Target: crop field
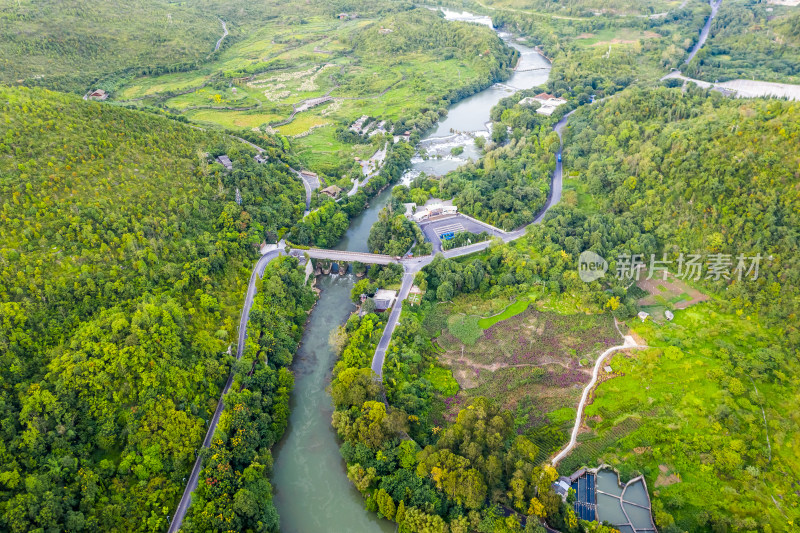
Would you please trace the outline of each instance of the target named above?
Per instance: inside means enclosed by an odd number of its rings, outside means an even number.
[[[266,115],[249,111],[225,111],[210,109],[190,110],[187,115],[192,121],[212,125],[219,125],[233,129],[240,129],[245,128],[249,129],[259,127],[271,118],[276,118],[276,115]]]
[[[664,309],[681,310],[709,299],[707,295],[672,275],[668,275],[666,281],[655,275],[653,279],[643,279],[637,282],[637,287],[648,294],[638,300],[638,304],[656,318],[660,320],[664,319]]]
[[[438,334],[436,341],[440,362],[451,370],[460,387],[457,395],[446,400],[445,419],[451,419],[459,408],[480,396],[496,399],[503,407],[515,414],[515,424],[518,431],[527,435],[540,447],[541,461],[566,442],[582,389],[590,379],[595,356],[606,348],[620,342],[611,315],[575,312],[576,302],[569,303],[567,298],[532,303],[527,298],[511,303],[501,298],[486,300],[460,297],[452,304],[438,306],[426,316],[423,326],[432,334]],[[490,315],[484,318],[463,311]]]
[[[626,45],[633,44],[637,42],[660,37],[660,34],[650,31],[642,31],[629,28],[609,28],[593,33],[584,33],[575,37],[575,41],[582,46],[597,46],[620,45]]]
[[[346,172],[355,155],[353,145],[337,137],[333,126],[347,126],[363,115],[391,121],[405,120],[408,128],[418,119],[429,125],[445,107],[431,106],[455,90],[487,84],[493,59],[487,56],[485,43],[474,52],[444,43],[441,48],[418,44],[428,37],[418,35],[437,30],[430,24],[439,18],[427,10],[417,10],[411,13],[385,17],[364,15],[352,20],[341,21],[331,15],[303,13],[303,25],[286,22],[289,14],[269,19],[246,32],[231,24],[232,41],[210,60],[187,72],[168,72],[158,75],[133,77],[113,91],[112,100],[139,105],[158,105],[208,126],[276,132],[289,136],[302,136],[298,146],[299,157],[307,168],[329,174]],[[466,25],[478,43],[497,38],[486,28]],[[462,34],[450,39],[464,39]]]

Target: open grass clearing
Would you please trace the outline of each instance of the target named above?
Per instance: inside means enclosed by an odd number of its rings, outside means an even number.
[[[474,297],[458,298],[451,304],[439,304],[426,318],[425,328],[432,332],[442,332],[436,340],[439,351],[438,361],[451,371],[460,388],[455,397],[448,401],[443,416],[449,421],[461,407],[480,395],[492,398],[514,413],[516,430],[527,435],[540,447],[541,461],[567,442],[576,407],[583,388],[590,379],[594,355],[620,342],[611,315],[576,313],[577,303],[567,298],[548,299],[549,305],[571,313],[540,310],[529,303],[535,298],[520,299],[509,304],[507,299],[479,300]],[[495,322],[484,331],[476,315],[456,314],[456,310],[486,311],[496,309],[504,302],[506,306],[492,317]]]

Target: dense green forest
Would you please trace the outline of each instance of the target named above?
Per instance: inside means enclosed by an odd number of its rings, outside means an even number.
[[[677,90],[628,91],[623,98],[613,98],[590,112],[574,116],[566,138],[565,161],[582,175],[581,181],[594,200],[597,212],[613,214],[635,224],[657,239],[660,246],[675,259],[678,253],[717,252],[731,255],[760,253],[765,259],[760,265],[759,278],[756,283],[734,283],[728,287],[728,280],[708,281],[712,292],[723,293],[732,307],[749,309],[765,318],[784,321],[799,312],[800,264],[793,250],[800,235],[800,206],[795,192],[799,160],[795,145],[800,134],[797,104],[771,100],[758,100],[744,103],[696,90],[683,95]],[[790,319],[787,323],[787,340],[796,346],[800,341],[800,334]],[[581,251],[575,246],[569,252]]]
[[[686,75],[712,82],[741,78],[777,82],[800,83],[800,14],[793,12],[793,8],[768,4],[734,1],[724,2],[712,24],[708,41],[685,70]]]
[[[75,0],[63,1],[20,2],[10,0],[0,3],[0,54],[3,58],[0,80],[5,83],[19,82],[74,92],[87,91],[92,82],[109,74],[132,69],[186,68],[199,62],[214,51],[215,44],[222,34],[222,27],[214,12],[214,2],[193,2],[189,5],[157,0],[136,0],[128,2],[84,2]]]
[[[292,245],[333,247],[377,192],[396,183],[411,164],[415,143],[455,102],[508,76],[518,54],[484,26],[444,20],[440,14],[405,1],[153,0],[102,3],[0,0],[0,430],[0,531],[165,531],[198,452],[205,461],[183,528],[188,531],[280,531],[271,482],[272,448],[286,430],[294,378],[290,367],[316,296],[296,258],[283,257],[268,264],[253,304],[243,358],[233,359],[242,299],[259,244],[286,238]],[[456,2],[541,46],[554,63],[547,84],[504,99],[491,111],[492,136],[480,145],[483,156],[436,180],[425,175],[396,188],[369,234],[369,251],[393,255],[430,253],[419,227],[404,217],[403,203],[450,197],[461,211],[508,231],[531,222],[546,202],[560,141],[552,126],[574,109],[564,134],[563,200],[521,238],[457,260],[438,256],[413,280],[421,297],[406,303],[386,355],[382,384],[371,371],[372,356],[389,317],[368,300],[331,339],[338,356],[329,386],[335,409],[332,420],[349,479],[364,497],[366,509],[398,524],[399,532],[544,532],[544,523],[566,533],[614,533],[610,527],[581,521],[550,487],[558,475],[603,462],[615,466],[625,479],[644,474],[651,492],[654,520],[662,533],[790,531],[799,516],[797,438],[800,263],[795,250],[800,239],[800,106],[777,100],[734,100],[690,86],[685,91],[651,86],[671,68],[680,67],[710,9],[705,2],[606,0]],[[564,316],[573,328],[553,334],[579,337],[587,331],[581,318],[631,330],[650,347],[621,353],[609,361],[615,372],[596,387],[576,449],[553,470],[546,461],[568,439],[574,408],[558,413],[515,392],[542,382],[577,391],[583,361],[577,351],[561,372],[512,373],[495,389],[464,384],[500,367],[477,368],[474,377],[456,374],[444,337],[469,345],[484,339],[499,353],[506,321],[529,308]],[[800,16],[783,6],[725,0],[706,45],[683,73],[712,81],[739,77],[798,82]],[[689,286],[709,300],[684,309],[660,297],[676,316],[672,322],[635,318],[647,291],[613,275],[625,255],[652,256],[677,267],[688,253],[723,260],[721,275],[698,276]],[[363,175],[360,161],[386,146],[383,168],[354,194],[336,201],[316,191],[306,217],[304,185],[287,166],[315,168],[325,183],[347,187]],[[402,267],[354,265],[353,302],[400,283]],[[588,249],[609,260],[609,276],[586,284],[578,277],[578,255]],[[519,101],[544,90],[569,102],[548,118]],[[200,448],[222,388],[231,374],[234,381],[210,449]],[[386,130],[372,137],[348,128],[362,114]],[[78,95],[95,86],[112,91],[109,103],[83,102]],[[737,278],[738,259],[758,255],[758,270]],[[445,249],[489,238],[462,232]],[[231,133],[266,148],[267,163],[255,163],[256,150]],[[299,103],[332,96],[296,114]],[[234,162],[230,171],[215,160],[224,153]],[[224,19],[229,33],[215,52]],[[532,332],[509,339],[521,347]],[[409,129],[410,143],[392,138]]]
[[[406,218],[403,212],[386,207],[380,212],[378,220],[371,226],[368,242],[368,248],[374,253],[380,253],[395,256],[401,256],[412,250],[417,243],[421,244],[425,241],[422,232],[417,224]],[[428,255],[423,253],[415,255]]]
[[[550,118],[535,114],[534,108],[526,105],[513,107],[524,95],[517,95],[502,102],[492,110],[493,132],[501,132],[500,136],[493,135],[496,141],[486,146],[486,152],[478,162],[465,164],[455,171],[449,173],[440,180],[439,191],[445,198],[453,197],[460,211],[473,216],[504,230],[512,230],[532,221],[547,201],[550,190],[550,183],[556,160],[555,154],[559,146],[559,137],[550,127],[568,108],[564,106]],[[512,128],[511,139],[507,139],[507,129]]]
[[[487,6],[494,10],[504,10],[542,15],[552,15],[556,18],[560,17],[565,20],[577,20],[594,17],[598,15],[620,16],[631,15],[646,15],[666,12],[673,6],[672,2],[661,0],[566,0],[558,2],[553,2],[549,0],[489,0],[481,3],[474,2],[478,6]],[[469,4],[473,2],[465,2]]]
[[[303,215],[303,186],[279,162],[256,165],[252,148],[217,134],[210,134],[167,119],[37,89],[0,89],[0,176],[2,247],[0,251],[0,358],[1,424],[0,513],[2,529],[13,531],[101,529],[111,531],[164,530],[198,448],[233,360],[226,350],[236,342],[238,316],[255,245]],[[208,154],[226,152],[234,162],[234,172],[227,172]],[[238,188],[242,204],[234,202]]]
[[[0,53],[3,67],[0,71],[0,82],[42,86],[59,90],[83,93],[96,83],[107,89],[114,89],[136,77],[196,71],[214,62],[222,50],[257,33],[263,24],[279,17],[286,17],[285,23],[292,25],[303,24],[309,15],[317,14],[333,18],[341,11],[356,10],[366,16],[410,8],[410,4],[395,2],[340,1],[303,3],[302,10],[283,0],[252,2],[244,0],[195,0],[191,2],[173,2],[166,0],[145,0],[94,2],[44,0],[35,2],[3,0],[0,4]],[[220,49],[215,51],[216,44],[223,35],[221,20],[226,22],[228,34],[220,43]]]

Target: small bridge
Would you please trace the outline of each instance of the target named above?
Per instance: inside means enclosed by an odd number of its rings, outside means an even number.
[[[306,250],[296,249],[292,250],[292,254],[297,256],[305,254],[314,259],[324,259],[333,261],[358,262],[369,264],[374,264],[387,265],[391,263],[400,263],[399,258],[387,255],[358,252],[311,248]]]
[[[514,72],[520,73],[521,72],[526,72],[544,70],[548,70],[552,67],[533,67],[529,68],[520,68],[515,70]]]

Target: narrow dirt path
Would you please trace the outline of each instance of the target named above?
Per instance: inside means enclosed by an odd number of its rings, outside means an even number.
[[[571,435],[570,440],[566,447],[559,452],[551,461],[552,466],[557,465],[560,460],[570,453],[577,443],[577,436],[581,426],[583,413],[589,394],[596,384],[601,366],[608,356],[618,351],[625,349],[637,349],[646,348],[649,346],[637,344],[633,337],[629,335],[624,337],[624,344],[609,348],[598,357],[594,367],[591,380],[584,389],[577,410],[576,418]]]

